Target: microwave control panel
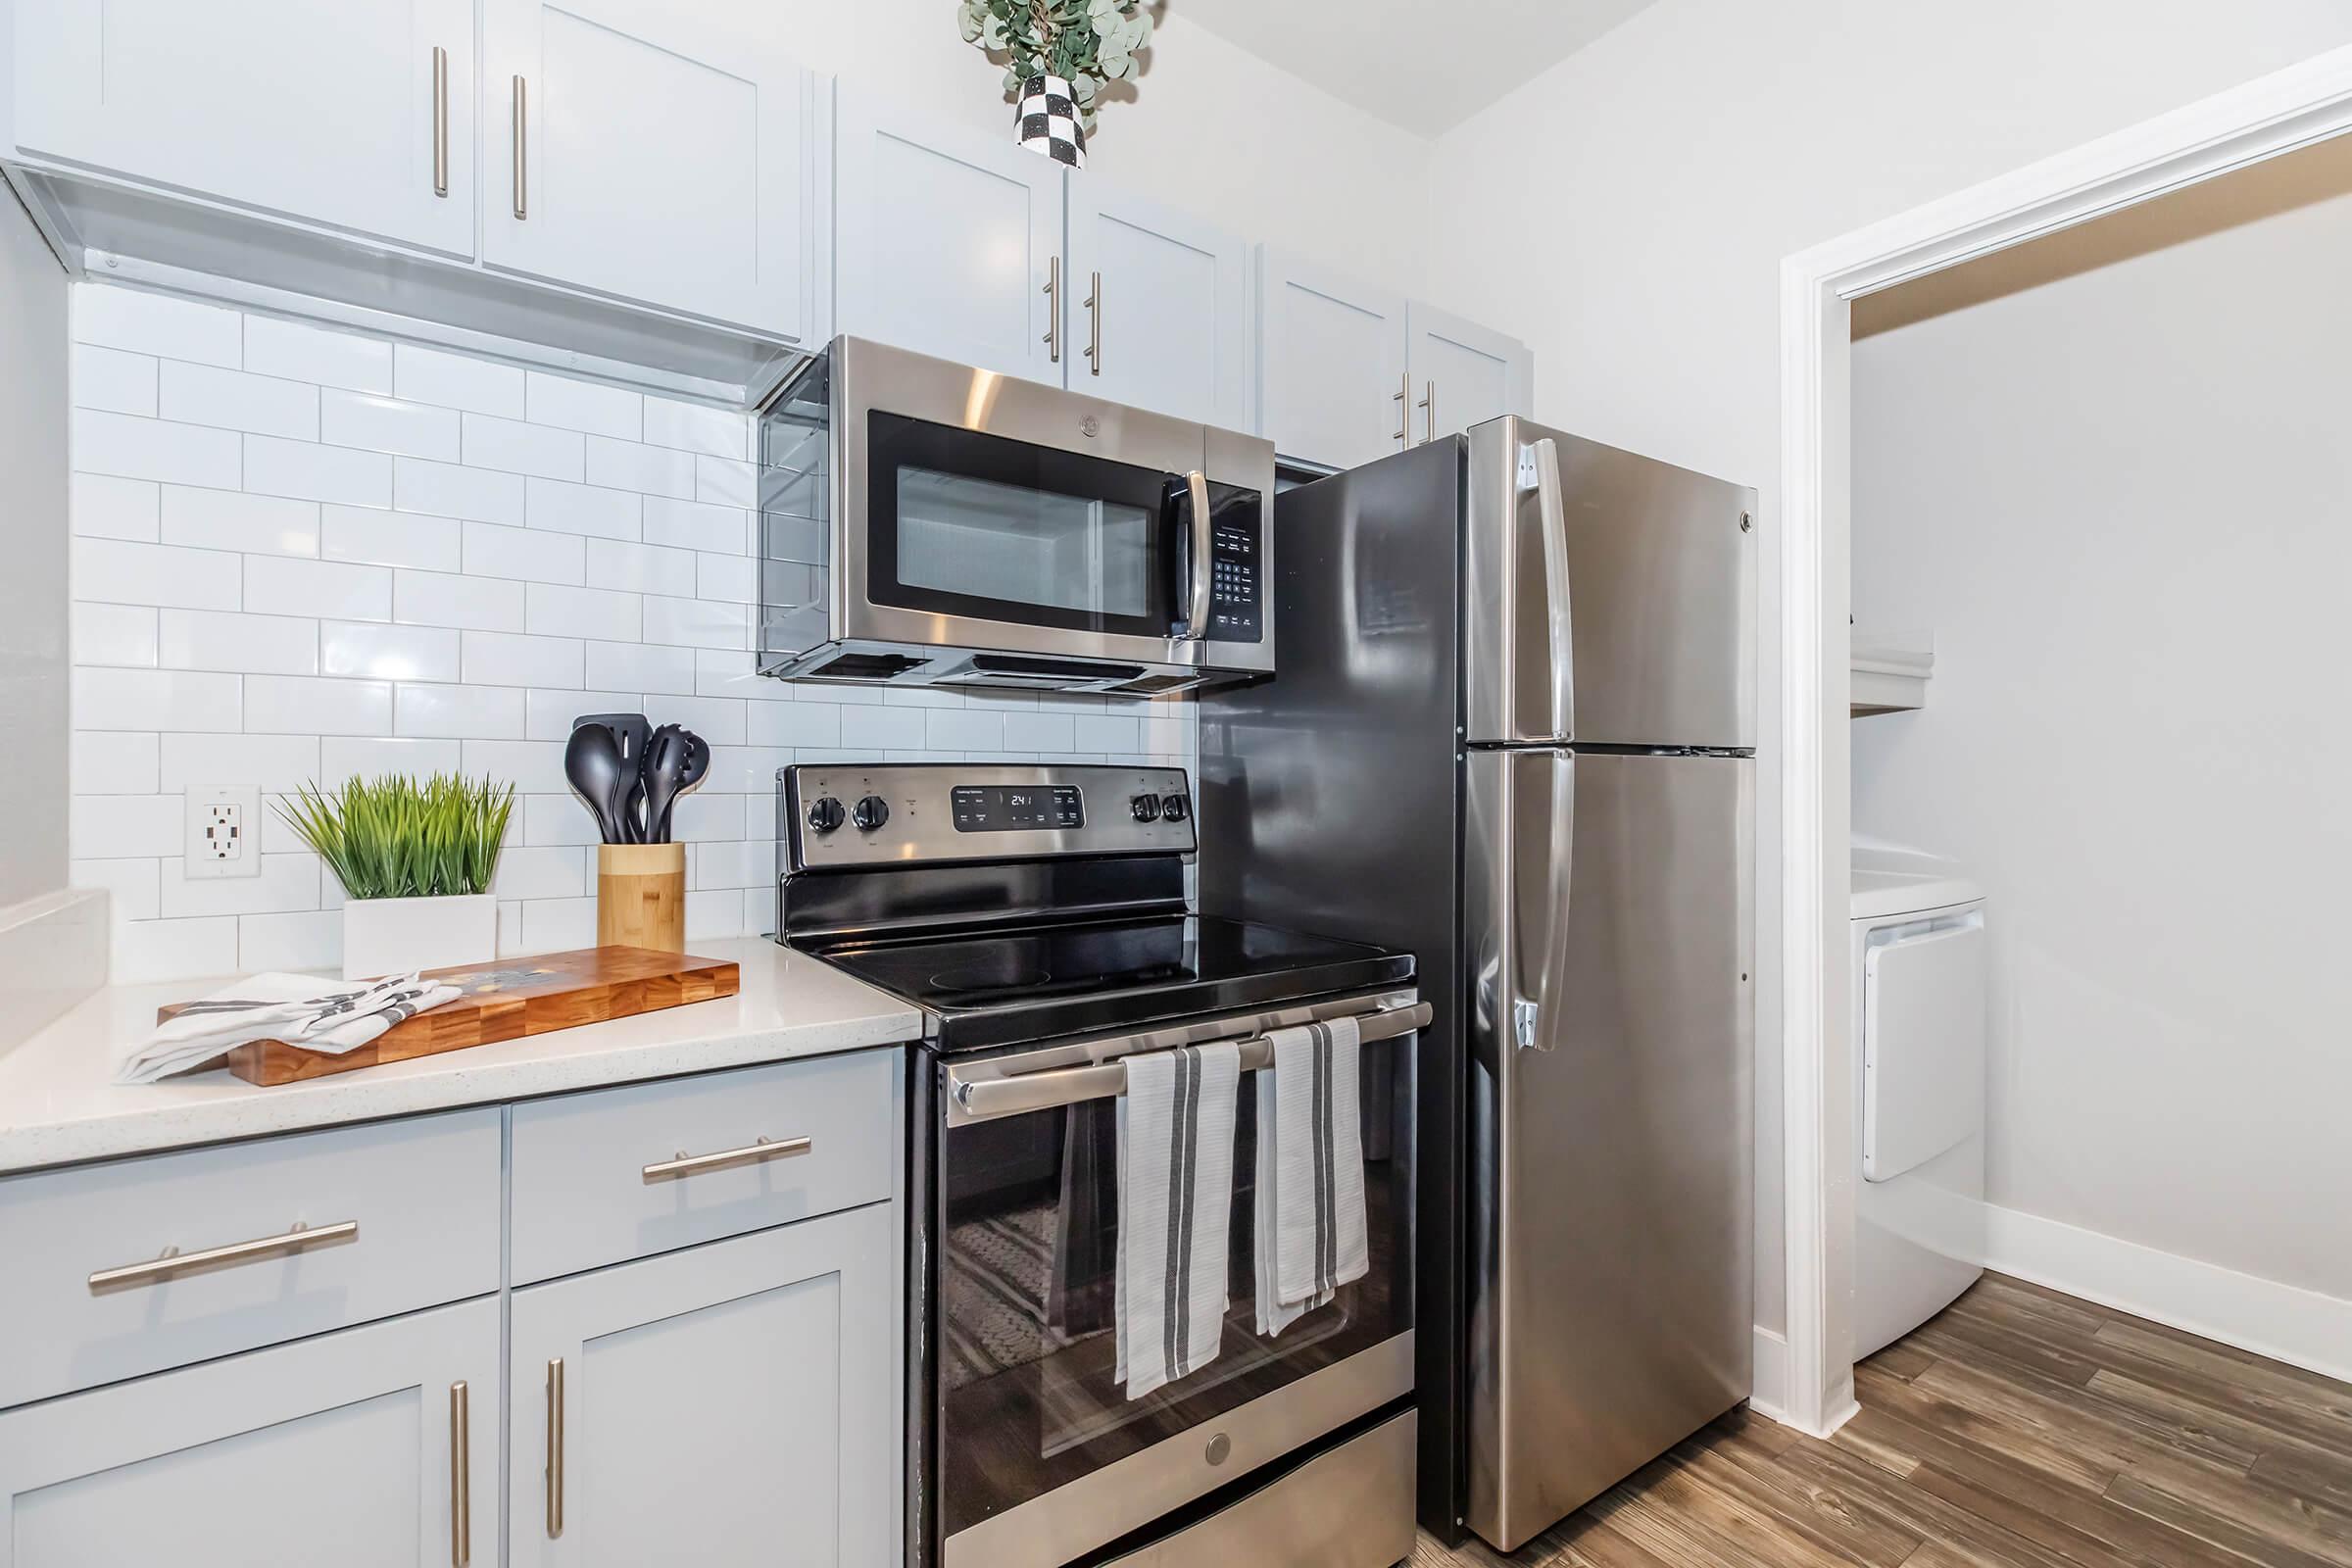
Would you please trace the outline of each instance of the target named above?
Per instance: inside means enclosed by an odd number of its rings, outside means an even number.
[[[1263,500],[1256,492],[1228,491],[1216,498],[1211,514],[1211,579],[1209,640],[1254,644],[1263,640],[1263,595],[1262,555]]]

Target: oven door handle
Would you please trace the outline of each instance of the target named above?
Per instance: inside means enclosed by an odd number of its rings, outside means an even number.
[[[1125,1060],[1059,1069],[1010,1077],[966,1080],[951,1067],[949,1090],[966,1122],[1062,1107],[1124,1095],[1127,1080]],[[1417,1002],[1403,1006],[1355,1014],[1361,1040],[1371,1042],[1409,1034],[1428,1027],[1434,1013],[1428,1002]],[[1192,1043],[1239,1045],[1242,1070],[1245,1074],[1272,1066],[1274,1051],[1271,1035],[1256,1034]]]

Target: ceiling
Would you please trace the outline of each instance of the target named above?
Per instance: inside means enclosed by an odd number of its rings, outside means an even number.
[[[1186,19],[1351,104],[1418,134],[1434,137],[1457,124],[1646,7],[1652,0],[1166,0],[1166,14]]]

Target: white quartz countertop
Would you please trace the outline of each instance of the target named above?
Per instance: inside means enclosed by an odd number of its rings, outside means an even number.
[[[158,1005],[204,995],[225,983],[220,979],[106,988],[0,1057],[0,1173],[29,1169],[880,1046],[914,1039],[921,1029],[917,1010],[807,956],[758,938],[689,944],[693,956],[738,961],[742,980],[737,996],[274,1087],[253,1087],[220,1068],[134,1087],[113,1083],[112,1066],[124,1048],[152,1030]]]

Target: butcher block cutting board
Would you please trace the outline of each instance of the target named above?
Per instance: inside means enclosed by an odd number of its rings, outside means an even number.
[[[225,1058],[234,1075],[256,1085],[272,1086],[731,996],[740,990],[738,963],[630,947],[600,947],[495,962],[422,971],[425,977],[460,988],[461,998],[394,1026],[371,1042],[340,1055],[316,1053],[278,1041],[258,1041],[230,1049]],[[159,1023],[179,1012],[185,1004],[159,1008]]]

